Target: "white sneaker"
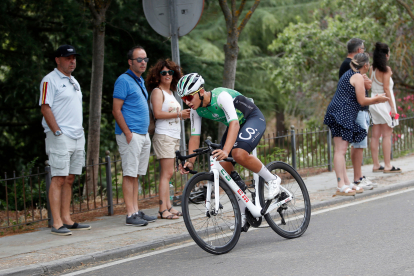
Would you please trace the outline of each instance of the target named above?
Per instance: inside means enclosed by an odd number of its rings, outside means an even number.
[[[373,186],[371,187],[377,188],[378,186],[378,184],[374,182],[373,182],[367,177],[363,176],[362,178],[366,180],[367,184]]]
[[[276,197],[280,192],[280,188],[281,178],[276,175],[275,175],[277,178],[268,182],[268,195],[267,200],[270,200]]]
[[[371,186],[370,182],[369,184],[366,178],[362,178],[358,184],[358,186],[363,188],[367,190],[372,190],[374,188],[372,184]]]

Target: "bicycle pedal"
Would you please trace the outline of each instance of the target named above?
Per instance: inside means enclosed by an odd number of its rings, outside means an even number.
[[[241,228],[241,232],[247,232],[250,227],[250,224],[246,221],[245,225]]]

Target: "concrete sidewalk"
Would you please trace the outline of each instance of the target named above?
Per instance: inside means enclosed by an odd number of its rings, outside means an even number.
[[[74,268],[86,264],[91,264],[107,260],[125,257],[129,255],[191,239],[186,229],[182,217],[178,220],[160,220],[145,227],[125,227],[125,216],[106,216],[97,221],[89,222],[93,230],[87,231],[73,232],[72,236],[63,237],[50,234],[50,229],[44,228],[39,231],[35,232],[0,238],[0,275],[42,275],[61,272],[66,269]],[[404,157],[393,160],[392,164],[402,169],[404,173],[396,174],[372,173],[372,165],[364,165],[362,169],[363,174],[378,183],[378,188],[359,194],[355,197],[332,197],[335,191],[336,179],[334,172],[327,172],[308,177],[303,176],[311,198],[312,210],[341,203],[347,201],[352,201],[382,193],[414,186],[414,155]],[[146,214],[153,215],[157,214],[158,209],[143,210]],[[348,169],[348,176],[353,180],[353,169]]]

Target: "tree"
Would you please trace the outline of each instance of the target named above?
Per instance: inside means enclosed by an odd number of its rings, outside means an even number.
[[[372,51],[376,41],[387,42],[391,47],[392,52],[398,53],[391,56],[391,63],[396,79],[404,79],[409,82],[409,75],[405,73],[410,71],[413,66],[409,66],[412,54],[401,50],[410,48],[412,44],[412,22],[407,22],[407,15],[403,14],[402,10],[395,5],[394,0],[375,1],[341,0],[328,1],[324,1],[320,8],[315,14],[314,21],[310,23],[304,23],[292,24],[288,27],[274,40],[269,49],[282,54],[280,62],[284,66],[275,69],[273,80],[279,90],[291,95],[289,102],[291,102],[289,113],[311,122],[321,122],[327,106],[335,92],[338,79],[338,69],[346,54],[346,42],[352,37],[359,37],[365,40],[365,46],[368,52]],[[399,64],[392,64],[398,60]],[[403,41],[404,43],[396,44]]]
[[[104,69],[105,37],[106,12],[112,0],[93,0],[87,2],[93,18],[93,40],[92,63],[92,69],[90,90],[89,121],[87,152],[87,159],[86,164],[89,165],[100,163],[99,157],[100,149],[101,110],[102,106],[102,93]],[[98,189],[93,183],[97,183],[98,175],[98,166],[87,167],[87,183],[89,192]]]
[[[412,11],[411,10],[410,6],[408,4],[401,0],[396,0],[397,2],[403,6],[413,21],[414,19],[414,15]]]
[[[269,44],[291,23],[299,22],[308,23],[313,20],[312,12],[318,7],[320,0],[288,0],[282,1],[271,0],[262,1],[255,11],[255,15],[251,17],[238,39],[239,52],[237,59],[237,70],[234,88],[245,96],[253,98],[256,104],[267,117],[271,117],[275,112],[277,117],[276,126],[277,131],[285,131],[284,117],[286,101],[286,94],[282,91],[278,91],[273,84],[272,77],[274,69],[279,66],[279,56],[277,52],[273,57],[273,52],[268,50]],[[222,46],[227,42],[226,22],[218,1],[208,1],[200,21],[195,29],[189,34],[180,39],[180,51],[204,61],[215,61],[221,65],[225,57]],[[211,84],[209,79],[207,85]],[[212,87],[222,86],[221,84]],[[218,124],[214,122],[209,124]]]
[[[260,0],[255,0],[253,4],[243,18],[239,25],[238,21],[244,10],[246,0],[242,0],[237,10],[236,5],[236,0],[231,0],[231,6],[229,7],[226,0],[219,0],[219,3],[225,18],[227,35],[227,42],[224,46],[224,50],[225,58],[224,62],[223,83],[223,87],[234,89],[236,74],[237,63],[237,59],[239,52],[238,40],[241,33],[253,14],[260,2]],[[218,136],[220,137],[223,135],[226,128],[224,124],[220,124]]]

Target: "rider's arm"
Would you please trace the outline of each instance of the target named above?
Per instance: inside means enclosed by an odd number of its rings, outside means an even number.
[[[188,153],[188,154],[192,154],[195,149],[199,148],[200,143],[201,127],[201,118],[195,110],[191,110],[190,112],[191,130],[191,134],[189,142]],[[194,157],[188,160],[188,161],[194,164],[196,157]]]
[[[201,125],[201,118],[195,110],[191,110],[190,112],[191,130],[191,134],[188,145],[188,154],[192,154],[193,153],[195,149],[199,148],[200,143]],[[189,167],[187,168],[193,169],[195,160],[196,160],[196,156],[192,158],[188,159],[184,165],[184,168]],[[180,163],[179,165],[179,170],[180,170],[182,174],[186,174],[190,172],[184,170]]]
[[[228,155],[232,149],[237,138],[238,132],[239,134],[240,127],[236,110],[234,105],[232,96],[228,92],[223,92],[219,94],[217,99],[217,103],[224,112],[226,118],[229,125],[226,141],[222,150],[215,150],[215,156],[220,160],[228,157]],[[224,150],[225,154],[222,153]]]
[[[228,154],[231,151],[236,141],[238,133],[239,133],[240,127],[238,120],[234,121],[229,122],[229,126],[226,141],[224,145],[223,150],[227,152]]]

